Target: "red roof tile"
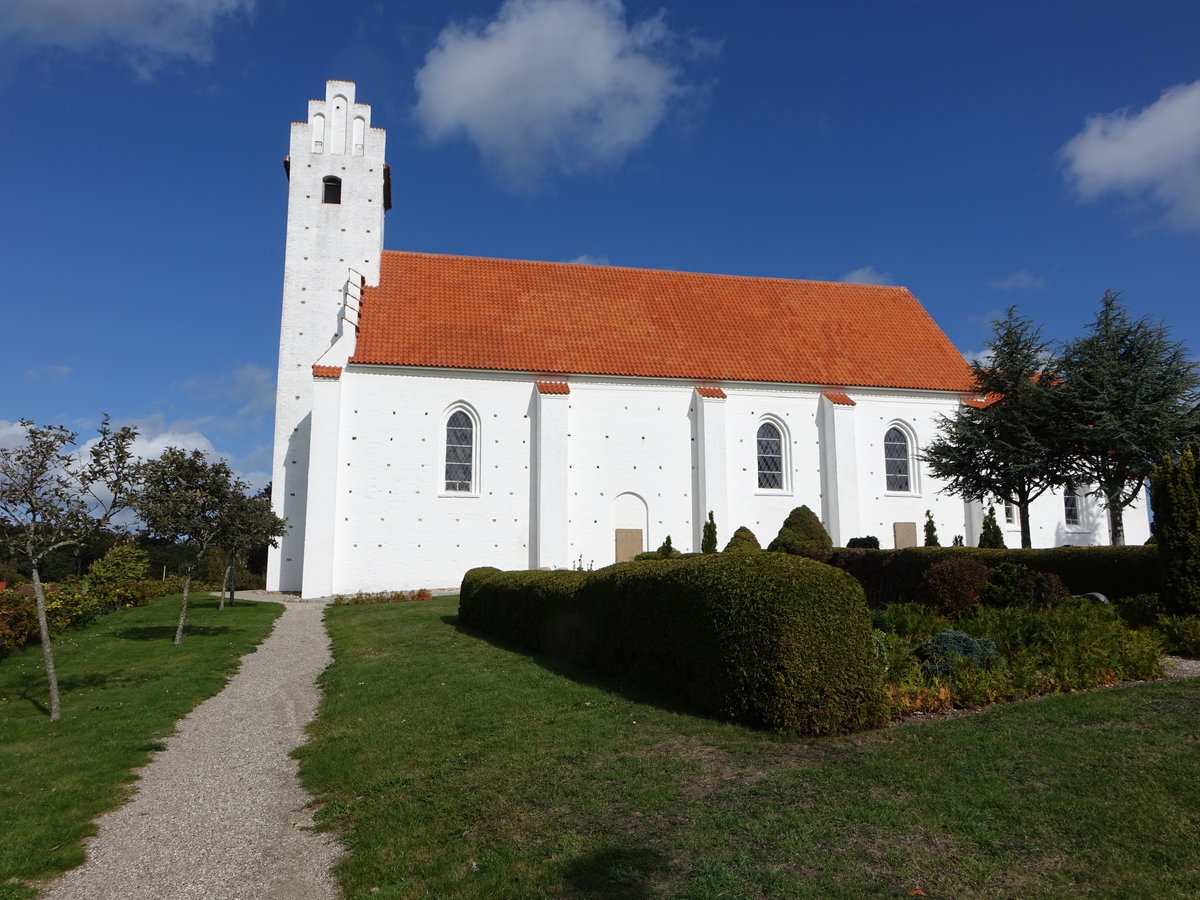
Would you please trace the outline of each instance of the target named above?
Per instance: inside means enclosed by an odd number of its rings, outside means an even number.
[[[698,394],[703,397],[713,399],[726,399],[726,395],[722,388],[709,386],[697,386],[695,389]]]
[[[962,357],[911,294],[905,288],[384,251],[379,286],[364,289],[354,363],[538,372],[685,378],[708,381],[738,381],[970,390],[971,372]]]
[[[535,383],[538,391],[542,394],[570,394],[569,384],[562,382],[537,381]]]
[[[330,366],[312,365],[313,376],[319,378],[340,378],[342,367],[334,366]]]
[[[822,395],[832,403],[837,405],[852,406],[856,406],[856,402],[845,393],[841,392],[824,391]]]

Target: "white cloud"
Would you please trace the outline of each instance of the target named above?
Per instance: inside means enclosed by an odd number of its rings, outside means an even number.
[[[567,261],[570,263],[584,265],[607,266],[611,265],[609,258],[606,256],[595,256],[587,254],[583,254]]]
[[[63,381],[72,371],[71,367],[67,365],[47,365],[27,370],[26,373],[28,377],[35,379],[47,378],[56,381]]]
[[[1005,277],[988,282],[990,287],[1000,290],[1041,290],[1045,285],[1045,279],[1035,276],[1027,270],[1021,270]]]
[[[451,24],[443,30],[416,76],[417,114],[428,136],[437,141],[465,135],[513,187],[527,188],[547,169],[571,172],[617,163],[647,140],[662,121],[671,103],[686,93],[676,59],[716,52],[712,43],[682,40],[666,26],[661,16],[629,24],[620,0],[506,0],[493,21],[474,25]]]
[[[200,450],[213,457],[228,458],[226,454],[218,454],[212,443],[197,427],[201,423],[183,421],[170,423],[159,413],[131,424],[139,431],[132,447],[133,453],[140,458],[153,458],[169,447],[179,448],[187,451]]]
[[[5,448],[14,447],[20,444],[24,441],[26,432],[24,428],[16,422],[0,419],[0,448]]]
[[[1156,102],[1134,114],[1124,110],[1089,117],[1083,130],[1061,148],[1060,155],[1066,164],[1068,176],[1083,199],[1090,200],[1108,193],[1117,193],[1136,201],[1148,198],[1162,208],[1167,222],[1180,229],[1200,227],[1200,81],[1167,89]]]
[[[864,284],[891,285],[895,282],[890,273],[880,271],[869,265],[852,270],[841,277],[839,281],[844,282]]]
[[[969,363],[978,363],[982,365],[986,365],[990,363],[992,358],[992,351],[985,348],[977,351],[961,352],[965,360]]]
[[[251,14],[256,0],[4,0],[0,5],[0,39],[10,38],[32,46],[61,48],[78,51],[96,48],[119,51],[141,77],[151,77],[167,58],[182,57],[205,62],[211,58],[213,33],[220,23],[238,14]]]

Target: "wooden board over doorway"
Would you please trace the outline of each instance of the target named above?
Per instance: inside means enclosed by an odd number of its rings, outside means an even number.
[[[644,550],[643,533],[642,529],[625,529],[617,528],[615,532],[615,562],[622,562],[629,561]]]

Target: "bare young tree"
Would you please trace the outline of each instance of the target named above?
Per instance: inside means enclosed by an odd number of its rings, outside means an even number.
[[[206,453],[197,449],[189,453],[179,448],[167,448],[159,457],[143,462],[139,467],[139,486],[133,504],[149,535],[171,541],[185,550],[185,581],[174,645],[180,644],[185,626],[191,583],[195,567],[209,547],[214,546],[221,534],[222,523],[239,496],[243,498],[248,485],[238,480],[223,459],[209,460]]]
[[[131,449],[137,431],[128,427],[113,430],[106,414],[98,430],[99,437],[86,452],[74,449],[79,434],[59,425],[39,426],[27,419],[19,422],[25,433],[23,442],[12,448],[0,448],[0,541],[29,565],[50,697],[50,720],[57,721],[61,714],[59,689],[46,611],[45,593],[40,571],[44,558],[57,549],[80,545],[101,528],[111,526],[114,515],[128,506],[136,475]]]

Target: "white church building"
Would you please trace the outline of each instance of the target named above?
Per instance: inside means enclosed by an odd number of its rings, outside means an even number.
[[[384,219],[392,199],[384,130],[372,127],[370,106],[356,102],[354,83],[330,80],[323,99],[309,101],[307,119],[291,127],[288,212],[273,465],[273,503],[289,528],[269,562],[268,587],[313,597],[357,591],[456,586],[471,566],[506,568],[600,567],[656,547],[669,535],[677,550],[699,550],[704,521],[713,512],[721,545],[743,524],[766,546],[792,508],[805,504],[819,514],[837,546],[856,536],[875,535],[884,548],[917,544],[926,510],[931,511],[944,544],[957,534],[977,542],[983,507],[946,494],[920,461],[921,448],[937,434],[939,417],[970,401],[971,375],[964,358],[905,288],[390,251],[383,249]],[[1031,509],[1034,546],[1106,543],[1107,517],[1090,496],[1040,498]],[[1129,544],[1148,537],[1146,515],[1129,510],[1125,524]],[[1016,516],[996,507],[1010,546],[1020,546]]]

